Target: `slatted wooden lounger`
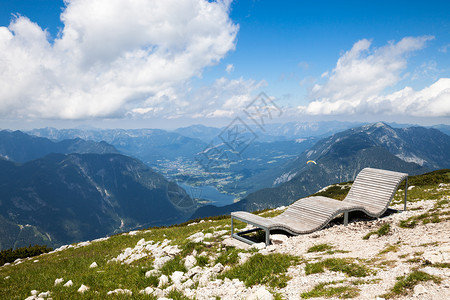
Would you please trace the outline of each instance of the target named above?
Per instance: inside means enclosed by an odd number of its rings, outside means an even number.
[[[278,216],[271,218],[266,218],[243,211],[239,211],[231,213],[231,236],[247,243],[251,244],[254,242],[241,236],[242,235],[257,230],[261,229],[265,230],[265,242],[267,246],[270,243],[269,234],[271,230],[283,230],[294,235],[310,233],[321,229],[337,216],[344,213],[344,224],[348,225],[348,213],[352,211],[362,211],[372,217],[379,217],[386,211],[400,183],[405,180],[405,187],[404,210],[406,210],[407,192],[407,175],[409,174],[371,168],[365,168],[357,176],[346,198],[342,201],[320,196],[309,197],[298,200],[289,206],[287,210]],[[234,234],[233,219],[243,221],[258,228],[247,231]]]

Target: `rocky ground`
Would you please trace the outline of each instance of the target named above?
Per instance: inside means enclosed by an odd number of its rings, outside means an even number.
[[[414,288],[412,294],[399,298],[404,299],[450,299],[450,268],[433,267],[432,264],[445,263],[450,263],[450,221],[420,225],[412,229],[399,227],[397,223],[411,216],[417,216],[433,208],[434,201],[420,201],[409,205],[409,211],[392,214],[375,221],[359,221],[351,223],[347,226],[339,225],[328,228],[312,234],[293,237],[288,239],[274,250],[278,252],[300,255],[309,260],[315,261],[331,257],[348,258],[354,258],[377,271],[376,275],[365,276],[364,280],[371,283],[358,285],[360,292],[356,299],[374,299],[378,296],[386,293],[394,286],[397,277],[406,275],[416,268],[429,274],[440,276],[443,280],[439,285],[430,281],[418,284]],[[288,299],[300,299],[300,293],[311,290],[317,283],[345,280],[341,285],[350,285],[357,278],[347,278],[343,273],[327,272],[305,276],[304,264],[289,268],[289,275],[293,278],[281,292]],[[334,249],[342,250],[346,253],[327,254],[322,252],[307,253],[307,249],[315,245],[323,243],[333,245]],[[381,236],[373,235],[367,240],[361,239],[365,235],[386,223],[391,224],[391,229],[387,235]],[[422,266],[424,261],[433,263],[429,266]],[[384,250],[392,250],[379,254]]]

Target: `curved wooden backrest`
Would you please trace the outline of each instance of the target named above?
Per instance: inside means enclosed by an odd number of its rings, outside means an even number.
[[[398,172],[369,168],[364,168],[357,176],[347,196],[343,201],[345,202],[363,206],[372,214],[377,215],[381,215],[386,210],[396,191],[400,183],[407,178],[408,174]]]

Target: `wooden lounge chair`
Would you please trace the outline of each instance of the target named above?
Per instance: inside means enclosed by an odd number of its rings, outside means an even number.
[[[270,243],[269,236],[271,230],[282,230],[294,235],[310,233],[321,229],[333,219],[339,215],[344,213],[344,224],[348,225],[348,213],[352,211],[361,211],[372,217],[380,217],[387,209],[400,183],[405,180],[405,187],[404,210],[406,210],[407,192],[407,175],[409,174],[371,168],[365,168],[357,176],[348,194],[343,201],[320,196],[316,196],[300,199],[289,206],[285,212],[273,218],[266,218],[243,211],[239,211],[231,213],[231,236],[237,239],[250,244],[254,242],[240,235],[246,234],[261,229],[265,230],[265,242],[267,246]],[[234,234],[233,219],[239,220],[257,227],[254,229]]]

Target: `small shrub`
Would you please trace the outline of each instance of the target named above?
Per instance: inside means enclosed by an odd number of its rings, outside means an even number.
[[[201,267],[203,267],[207,265],[208,265],[209,261],[208,257],[206,256],[199,256],[195,258],[197,259],[197,265]]]
[[[321,252],[325,251],[330,250],[334,247],[333,246],[323,243],[325,244],[318,244],[311,247],[307,250],[308,253],[317,252]]]
[[[225,251],[220,254],[217,258],[215,262],[217,265],[217,263],[221,263],[223,265],[234,265],[238,263],[239,259],[238,253],[240,252],[239,250],[233,247],[227,247]]]
[[[336,282],[329,282],[327,283],[321,283],[315,286],[311,291],[307,292],[301,294],[301,297],[306,299],[316,297],[330,297],[349,298],[353,298],[359,295],[359,289],[355,287],[345,286],[335,286],[329,287],[329,285],[336,284]]]
[[[367,276],[372,272],[368,268],[362,265],[354,263],[349,259],[337,258],[329,258],[319,262],[306,264],[305,269],[306,275],[324,272],[325,267],[331,271],[340,272],[345,273],[350,276],[359,277],[363,277]]]
[[[153,275],[147,278],[146,279],[146,283],[150,286],[157,287],[159,283],[159,278],[156,276]]]
[[[181,292],[177,290],[173,290],[166,296],[170,299],[177,300],[189,300],[189,298],[187,297]]]
[[[441,278],[429,274],[421,271],[416,270],[405,276],[397,277],[397,281],[394,286],[389,293],[381,296],[387,298],[402,295],[406,295],[420,282],[427,281],[431,280],[436,283],[441,283]]]
[[[390,224],[386,224],[388,223],[384,224],[378,229],[378,230],[370,232],[362,238],[365,240],[368,240],[372,235],[377,234],[379,236],[383,236],[388,234],[390,230]]]
[[[48,247],[45,245],[35,245],[33,246],[29,245],[28,247],[24,247],[13,250],[14,249],[9,249],[0,251],[0,266],[1,266],[6,263],[11,263],[15,261],[17,259],[21,259],[35,256],[52,251],[53,249]]]
[[[385,249],[381,250],[378,254],[379,255],[385,254],[389,252],[398,252],[399,248],[399,246],[397,245],[387,245]]]

